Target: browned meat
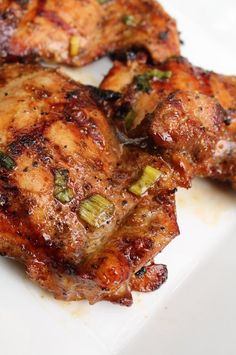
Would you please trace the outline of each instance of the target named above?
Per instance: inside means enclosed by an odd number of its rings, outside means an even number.
[[[147,266],[146,276],[137,278],[134,274],[142,268],[178,234],[178,227],[176,221],[174,191],[176,181],[180,178],[160,156],[150,154],[137,147],[128,148],[120,144],[113,130],[94,97],[100,98],[104,95],[114,101],[117,97],[111,93],[100,93],[95,89],[77,84],[53,70],[31,65],[5,64],[0,69],[0,130],[1,134],[0,149],[0,254],[17,259],[25,264],[29,277],[51,292],[58,298],[66,300],[88,299],[91,304],[104,299],[128,305],[132,303],[131,288],[147,291],[157,288],[166,279],[166,271],[157,266]],[[127,189],[139,179],[143,169],[150,165],[160,176],[156,183],[152,183],[145,195],[137,196]],[[85,208],[85,203],[90,203],[89,207]]]
[[[213,99],[201,94],[185,91],[180,91],[171,94],[159,104],[149,125],[148,130],[154,141],[158,146],[164,148],[164,156],[169,157],[174,165],[179,169],[183,169],[190,180],[195,176],[208,177],[230,182],[235,189],[236,187],[236,166],[235,162],[236,156],[236,139],[235,135],[228,131],[225,122],[227,117],[221,107]]]
[[[228,118],[232,118],[230,129],[232,130],[233,125],[236,114],[236,76],[227,76],[221,75],[195,67],[186,59],[181,57],[170,58],[162,64],[154,66],[147,64],[147,56],[143,53],[138,53],[135,59],[125,62],[115,61],[113,67],[105,78],[100,87],[104,89],[110,89],[119,92],[123,92],[127,98],[126,101],[131,101],[128,96],[132,97],[134,108],[137,111],[135,124],[139,123],[144,117],[146,113],[153,112],[160,100],[169,94],[178,90],[192,91],[214,97],[227,112]],[[150,81],[150,90],[146,92],[141,90],[137,90],[136,79],[134,78],[156,68],[165,71],[171,72],[171,77],[167,80],[160,80],[156,79]]]
[[[162,61],[171,56],[179,54],[179,40],[175,22],[155,0],[109,0],[105,1],[93,0],[80,1],[74,0],[61,1],[51,0],[30,0],[26,1],[2,0],[0,4],[0,55],[3,59],[12,60],[26,57],[30,60],[39,59],[78,66],[84,65],[112,52],[128,47],[144,48],[150,52],[154,60]]]
[[[159,265],[152,263],[151,264],[146,266],[141,269],[136,273],[133,275],[131,280],[132,290],[134,290],[140,292],[148,292],[153,291],[157,289],[167,280],[167,276],[168,274],[166,266],[161,264]]]
[[[117,127],[133,138],[151,136],[156,145],[161,148],[165,158],[171,161],[172,166],[185,171],[184,183],[191,180],[193,176],[211,177],[230,182],[236,187],[236,167],[235,163],[236,151],[236,78],[220,75],[194,67],[184,57],[172,58],[158,66],[146,65],[146,55],[141,53],[137,57],[137,59],[126,63],[116,62],[108,75],[102,83],[101,88],[119,91],[123,94],[109,114],[114,117]]]

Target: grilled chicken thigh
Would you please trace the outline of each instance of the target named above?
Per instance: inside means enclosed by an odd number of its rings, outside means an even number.
[[[101,85],[103,89],[115,90],[122,93],[122,97],[118,100],[109,113],[114,119],[117,127],[131,138],[150,137],[165,157],[165,159],[170,160],[172,167],[185,171],[184,184],[195,176],[210,177],[229,182],[236,188],[236,167],[235,163],[236,153],[236,77],[219,75],[193,66],[185,59],[181,57],[168,59],[165,63],[154,66],[147,63],[147,54],[140,53],[135,60],[130,60],[124,63],[117,61]]]
[[[104,299],[128,305],[132,303],[131,290],[149,291],[158,287],[166,279],[167,273],[165,266],[152,264],[152,259],[160,251],[179,233],[176,221],[174,191],[179,177],[161,156],[146,152],[138,147],[126,147],[121,144],[100,106],[102,97],[111,100],[117,99],[117,95],[111,92],[101,92],[74,82],[54,70],[32,65],[12,64],[4,64],[0,69],[0,133],[0,254],[15,258],[24,263],[29,277],[51,292],[58,298],[66,300],[88,299],[91,304]]]
[[[0,3],[0,57],[4,60],[17,60],[23,58],[31,61],[36,59],[79,66],[89,63],[109,53],[125,48],[133,47],[147,49],[155,61],[162,61],[171,56],[179,54],[179,40],[175,22],[155,0],[88,0],[84,1],[70,0],[66,1],[48,0],[33,0],[23,1],[5,0]]]

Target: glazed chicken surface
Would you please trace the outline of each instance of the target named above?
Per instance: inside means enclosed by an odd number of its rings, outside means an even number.
[[[70,0],[66,1],[44,0],[2,0],[0,4],[0,255],[16,259],[24,264],[29,278],[48,290],[58,299],[69,300],[87,299],[91,304],[105,300],[128,306],[132,304],[132,291],[148,292],[159,288],[167,278],[167,266],[154,263],[153,259],[179,233],[175,205],[175,192],[178,187],[190,188],[194,176],[207,177],[229,182],[236,189],[236,78],[218,74],[195,67],[179,54],[179,37],[175,22],[155,0]],[[110,53],[115,59],[113,67],[103,81],[99,89],[74,82],[56,70],[29,63],[37,61],[82,66]]]
[[[176,219],[174,191],[181,174],[175,172],[161,156],[135,147],[127,147],[121,144],[102,109],[101,99],[116,101],[120,96],[110,91],[105,92],[73,82],[56,71],[35,65],[5,64],[0,69],[0,130],[1,134],[0,149],[0,254],[24,262],[28,276],[42,287],[53,293],[56,298],[68,300],[88,299],[90,303],[107,300],[127,305],[132,303],[131,290],[150,291],[159,287],[167,278],[167,271],[165,265],[155,265],[151,260],[179,233]],[[137,185],[144,171],[149,170],[145,178],[149,183],[144,194],[136,192],[141,187],[145,187],[144,181]]]
[[[175,22],[155,0],[88,0],[84,1],[70,0],[66,1],[56,0],[31,0],[25,1],[3,0],[0,4],[0,57],[4,60],[23,60],[32,61],[41,59],[45,61],[68,64],[75,66],[82,66],[112,52],[126,48],[145,48],[155,61],[162,61],[171,56],[179,54],[179,40]]]
[[[147,54],[139,53],[134,60],[128,53],[128,60],[115,62],[113,67],[102,83],[100,88],[114,90],[120,92],[122,96],[113,106],[109,113],[118,129],[126,135],[133,138],[150,137],[158,150],[170,163],[173,168],[184,172],[185,178],[183,183],[191,184],[191,180],[194,176],[209,177],[229,182],[236,188],[236,167],[235,163],[236,151],[236,78],[232,76],[224,76],[195,67],[182,57],[171,58],[159,65],[148,64]]]

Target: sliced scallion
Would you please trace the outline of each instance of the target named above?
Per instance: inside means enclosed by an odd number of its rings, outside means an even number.
[[[139,180],[134,183],[130,186],[128,190],[137,196],[140,196],[146,192],[149,188],[153,186],[155,182],[159,179],[161,175],[161,171],[151,166],[146,166],[143,171],[143,173]]]
[[[67,203],[71,201],[74,197],[74,193],[72,189],[68,187],[68,183],[69,175],[68,170],[64,169],[58,169],[54,171],[54,197],[62,203]]]
[[[130,110],[124,119],[125,125],[125,127],[129,130],[131,128],[136,117],[136,113],[132,110],[131,111]]]
[[[170,78],[172,74],[172,72],[170,71],[163,71],[156,68],[147,72],[147,76],[151,79],[156,78],[160,80],[165,80]]]
[[[150,80],[145,74],[143,75],[139,75],[135,77],[135,81],[136,87],[138,91],[147,92],[149,92],[150,88],[150,85],[149,80]]]
[[[69,52],[71,57],[74,57],[78,55],[79,54],[80,46],[80,37],[76,35],[72,35],[74,36],[70,37],[69,48]]]
[[[98,3],[102,5],[111,1],[112,0],[97,0]]]
[[[123,24],[124,22],[127,26],[134,27],[137,25],[137,22],[136,18],[132,15],[126,15],[122,17]]]
[[[54,195],[58,201],[59,200],[62,203],[68,203],[74,198],[74,194],[72,189],[68,187],[64,188],[62,188],[56,187],[54,190]]]
[[[55,186],[58,186],[63,187],[67,186],[68,181],[69,173],[67,169],[58,169],[54,171],[54,178]]]
[[[98,194],[94,194],[81,202],[78,213],[80,218],[92,226],[100,228],[99,227],[101,226],[110,220],[113,214],[115,209],[114,204],[104,197]]]
[[[8,155],[1,151],[0,152],[0,166],[8,170],[13,170],[16,166],[16,162]]]
[[[148,71],[146,73],[139,75],[136,76],[135,79],[136,86],[139,91],[148,92],[149,92],[150,88],[150,80],[154,79],[165,80],[170,78],[172,74],[172,72],[170,71],[163,71],[156,68]]]

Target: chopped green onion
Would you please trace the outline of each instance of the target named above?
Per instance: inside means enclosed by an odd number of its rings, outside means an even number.
[[[73,57],[78,55],[80,48],[80,37],[76,35],[72,35],[74,36],[70,37],[69,48],[70,56]]]
[[[13,170],[16,166],[16,162],[8,155],[1,151],[0,152],[0,166],[8,170]]]
[[[67,169],[58,169],[54,171],[54,181],[56,186],[64,187],[67,186],[68,180],[68,176],[69,174]]]
[[[109,2],[112,0],[98,0],[96,1],[100,4],[104,4]]]
[[[137,22],[136,18],[132,15],[126,15],[122,17],[123,24],[124,22],[127,26],[134,27],[137,25]]]
[[[129,191],[138,196],[140,196],[147,191],[150,187],[154,185],[155,182],[159,179],[161,175],[161,171],[151,166],[146,166],[143,171],[143,173],[139,180],[133,184],[129,187]]]
[[[125,125],[128,130],[131,128],[134,121],[136,117],[136,113],[132,110],[131,111],[130,110],[124,119]]]
[[[74,197],[74,193],[72,189],[67,187],[68,188],[60,188],[62,189],[55,188],[54,191],[54,195],[58,201],[59,200],[62,203],[69,203]]]
[[[148,77],[151,79],[156,78],[160,80],[164,80],[168,79],[172,76],[172,72],[170,71],[163,71],[156,68],[156,69],[151,70],[147,72]]]
[[[96,227],[100,227],[101,226],[110,220],[114,212],[115,208],[113,203],[108,200],[104,197],[98,194],[95,194],[81,202],[79,210],[79,217],[86,222],[92,226]]]
[[[143,75],[139,75],[135,77],[135,81],[137,89],[140,91],[145,92],[149,92],[150,88],[150,85],[149,80],[146,76],[145,74]]]
[[[150,70],[143,74],[136,76],[135,79],[136,85],[138,90],[145,92],[149,92],[150,88],[150,80],[156,78],[160,80],[165,80],[170,78],[172,74],[172,72],[170,71],[162,71],[158,69],[152,69],[154,70]]]
[[[69,175],[68,170],[64,169],[59,169],[54,171],[54,197],[62,203],[67,203],[71,201],[74,197],[74,193],[72,189],[68,187],[68,183]]]

